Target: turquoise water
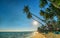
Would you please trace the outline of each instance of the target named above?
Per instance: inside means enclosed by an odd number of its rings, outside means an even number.
[[[0,38],[30,38],[31,34],[33,33],[31,32],[0,32]]]

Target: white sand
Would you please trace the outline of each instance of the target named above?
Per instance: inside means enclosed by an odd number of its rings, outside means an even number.
[[[35,32],[32,34],[32,38],[60,38],[60,34],[58,34],[50,33],[46,34]]]

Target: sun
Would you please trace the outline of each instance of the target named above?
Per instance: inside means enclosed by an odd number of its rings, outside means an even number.
[[[38,25],[38,22],[37,21],[33,21],[33,25],[36,25],[34,26]]]

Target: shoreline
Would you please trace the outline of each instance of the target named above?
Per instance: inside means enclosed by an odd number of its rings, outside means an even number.
[[[51,32],[47,33],[49,34],[39,33],[35,33],[34,37],[33,35],[32,38],[60,38],[60,34],[55,34]]]

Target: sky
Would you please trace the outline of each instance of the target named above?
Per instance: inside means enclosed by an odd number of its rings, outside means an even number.
[[[42,25],[40,24],[39,24],[36,26],[33,25],[34,20],[30,19],[28,19],[26,15],[23,11],[24,6],[27,5],[29,6],[30,12],[36,15],[42,19],[43,19],[42,16],[39,15],[40,10],[41,8],[39,6],[40,3],[39,0],[0,0],[0,31],[33,31],[37,30],[37,27]],[[54,19],[56,20],[58,18],[55,17]],[[41,22],[41,21],[36,18],[34,19],[36,19]],[[47,8],[49,6],[44,7]],[[43,10],[44,10],[44,9],[43,8]]]
[[[23,11],[23,9],[25,5],[29,5],[30,9],[31,12],[39,16],[39,9],[40,11],[39,4],[39,0],[0,0],[0,31],[9,31],[9,30],[13,31],[11,30],[16,31],[33,31],[37,29],[38,28],[32,25],[33,20],[32,19],[28,19],[26,16],[26,15]],[[40,17],[41,19],[41,16]]]

